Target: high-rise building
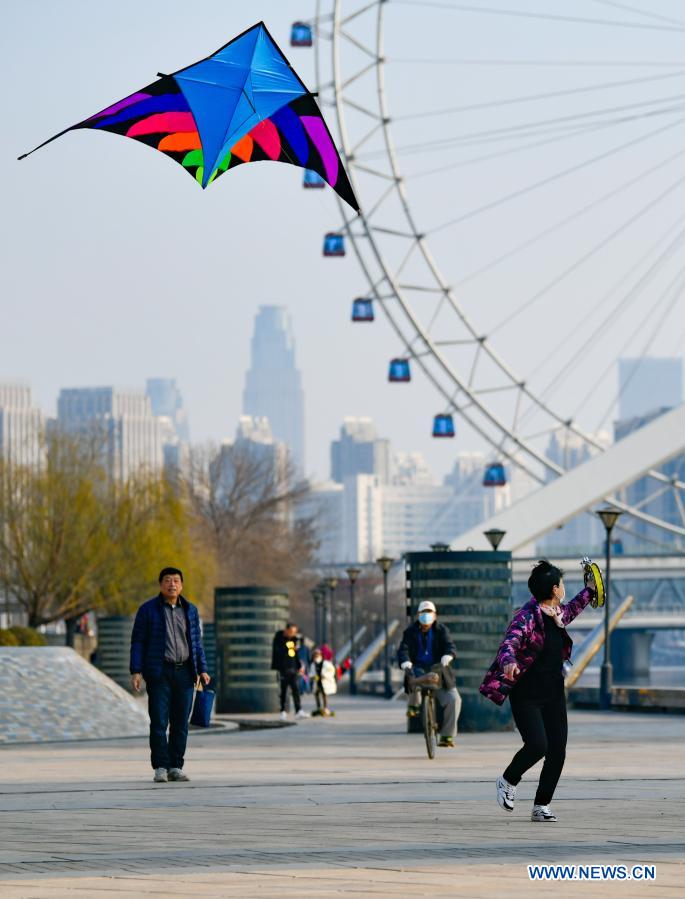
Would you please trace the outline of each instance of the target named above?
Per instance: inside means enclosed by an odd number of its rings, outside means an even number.
[[[648,415],[658,409],[670,409],[679,406],[683,400],[683,367],[681,358],[653,357],[644,357],[635,359],[619,359],[619,420],[624,421],[642,416]]]
[[[302,475],[305,470],[304,429],[304,398],[300,373],[296,366],[295,353],[295,344],[290,316],[284,307],[274,306],[261,306],[255,320],[255,327],[251,345],[251,365],[247,373],[243,397],[243,411],[245,415],[268,418],[274,439],[283,442],[287,447],[295,467]]]
[[[619,359],[619,420],[614,423],[614,438],[618,441],[682,403],[682,360],[678,358],[663,358],[648,357],[640,359]],[[658,519],[683,526],[680,501],[675,488],[657,491],[658,484],[650,478],[641,478],[619,492],[623,501]],[[682,539],[635,518],[626,531],[615,531],[614,535],[622,541],[623,550],[627,552],[653,552],[670,547],[682,548]],[[662,466],[660,470],[668,476],[680,480],[685,480],[685,455],[680,455]]]
[[[157,418],[159,423],[165,472],[172,477],[187,468],[190,456],[188,417],[175,378],[149,378],[146,382],[146,393],[150,399],[153,415]]]
[[[147,378],[146,383],[146,393],[150,398],[153,416],[169,418],[173,425],[175,433],[180,441],[188,443],[190,439],[187,413],[184,408],[181,394],[174,378]]]
[[[390,481],[391,465],[390,445],[388,440],[378,438],[375,427],[371,419],[367,417],[346,417],[341,427],[339,439],[331,442],[331,477],[334,482],[343,483],[349,478],[364,474],[374,475],[383,483]]]
[[[141,392],[119,391],[111,387],[62,389],[58,399],[58,427],[68,432],[90,432],[102,441],[103,458],[110,477],[123,482],[132,475],[142,470],[153,472],[159,471],[163,463],[163,456],[159,421],[153,415],[149,396]]]
[[[537,544],[537,549],[540,553],[553,556],[584,555],[595,553],[601,548],[603,536],[603,528],[598,517],[591,512],[585,512],[575,516],[540,539]],[[587,461],[597,453],[582,438],[564,429],[561,433],[554,432],[551,436],[545,453],[548,458],[565,470],[570,470]],[[608,436],[600,435],[599,439],[608,443]],[[550,474],[549,481],[554,478]]]
[[[43,457],[43,441],[45,429],[43,412],[32,404],[30,387],[18,384],[0,384],[0,455],[9,465],[28,466],[35,466],[40,464]]]

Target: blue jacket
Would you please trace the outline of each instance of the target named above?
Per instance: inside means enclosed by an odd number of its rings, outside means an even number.
[[[160,594],[141,605],[136,615],[131,638],[130,667],[131,674],[141,672],[146,681],[160,677],[163,670],[166,636],[166,620],[163,608],[164,600]],[[194,676],[207,671],[207,667],[204,650],[202,644],[198,608],[180,595],[179,600],[186,616],[188,643]]]

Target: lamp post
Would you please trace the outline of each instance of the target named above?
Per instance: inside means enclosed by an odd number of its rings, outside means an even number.
[[[388,573],[394,561],[391,557],[383,556],[376,560],[383,573],[383,612],[384,634],[384,694],[387,699],[392,698],[392,689],[390,671],[388,645]]]
[[[335,613],[334,596],[338,581],[337,578],[331,576],[325,579],[325,586],[329,589],[330,611],[330,642],[333,658],[333,663],[336,664],[336,648],[335,644],[336,640],[335,631]]]
[[[320,637],[320,644],[324,644],[327,642],[328,634],[328,619],[326,597],[326,583],[322,580],[317,586],[317,590],[319,598],[321,630]]]
[[[321,639],[320,602],[319,603],[320,592],[317,586],[310,590],[314,605],[314,639],[316,646],[320,645]]]
[[[611,507],[607,507],[596,511],[606,530],[606,562],[605,585],[604,622],[604,656],[601,668],[600,693],[600,708],[604,710],[611,708],[612,670],[610,648],[610,571],[611,549],[611,533],[622,511]]]
[[[493,528],[483,532],[491,546],[493,551],[497,551],[498,548],[506,533],[505,531],[497,528]]]
[[[360,569],[355,567],[350,567],[345,570],[349,579],[350,591],[350,654],[349,685],[350,695],[356,695],[356,686],[355,671],[356,657],[355,634],[355,584],[360,573]]]

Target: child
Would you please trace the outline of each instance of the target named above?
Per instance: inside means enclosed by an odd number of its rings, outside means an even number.
[[[337,693],[335,667],[331,661],[324,659],[321,649],[317,648],[312,652],[312,663],[310,669],[310,675],[317,707],[316,713],[327,717],[332,714],[328,706],[328,696]]]

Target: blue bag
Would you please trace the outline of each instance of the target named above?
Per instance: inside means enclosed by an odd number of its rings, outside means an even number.
[[[195,697],[193,709],[190,722],[193,725],[206,728],[210,727],[210,722],[215,696],[215,691],[205,688],[195,690]]]

